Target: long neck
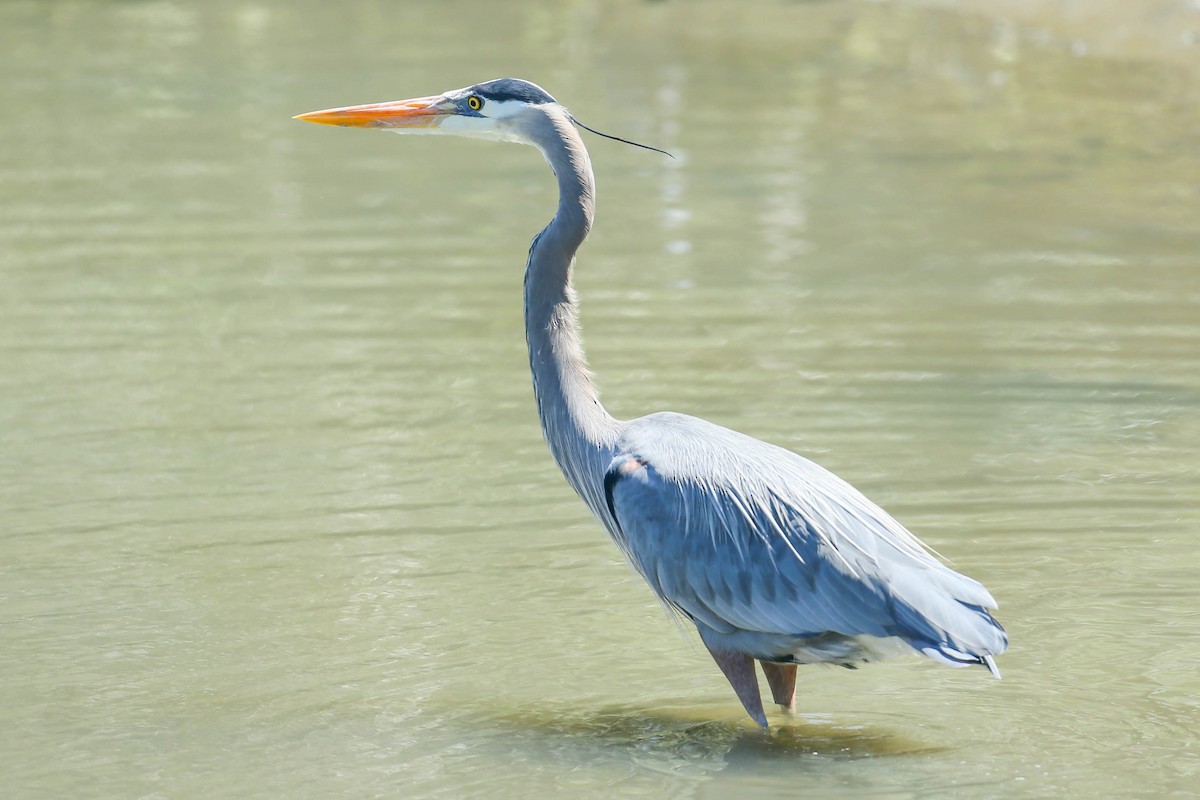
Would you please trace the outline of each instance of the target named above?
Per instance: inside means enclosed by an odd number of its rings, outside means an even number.
[[[533,137],[558,179],[559,201],[556,215],[531,245],[525,276],[525,324],[537,406],[545,438],[565,477],[599,515],[603,504],[602,477],[621,426],[602,406],[588,369],[582,345],[576,295],[571,282],[575,253],[588,234],[594,216],[594,184],[590,160],[580,137],[564,113],[553,108]]]

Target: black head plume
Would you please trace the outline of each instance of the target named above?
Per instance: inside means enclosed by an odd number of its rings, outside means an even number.
[[[640,148],[645,149],[663,154],[673,159],[675,158],[672,154],[667,151],[654,147],[600,132],[585,125],[572,116],[570,116],[571,122],[581,128],[599,136],[627,144]]]

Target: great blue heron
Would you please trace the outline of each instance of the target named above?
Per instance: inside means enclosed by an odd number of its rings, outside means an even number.
[[[619,548],[667,607],[689,619],[753,720],[767,728],[754,666],[760,663],[777,704],[794,711],[796,664],[831,663],[849,667],[910,648],[948,666],[983,665],[999,678],[993,657],[1007,648],[1007,634],[989,612],[997,603],[981,584],[946,567],[910,532],[842,479],[797,454],[691,416],[664,411],[629,421],[617,420],[603,408],[584,358],[572,279],[575,254],[590,230],[594,212],[594,180],[590,159],[571,114],[541,87],[519,79],[499,79],[429,97],[311,112],[296,118],[321,124],[373,128],[400,133],[445,134],[530,144],[539,149],[558,179],[559,203],[553,219],[532,241],[525,270],[524,313],[535,396],[544,436],[567,480],[609,532]]]

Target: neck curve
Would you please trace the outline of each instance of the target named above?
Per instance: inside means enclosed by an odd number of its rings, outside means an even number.
[[[566,113],[559,106],[549,106],[530,136],[555,173],[559,188],[559,204],[553,219],[532,242],[525,275],[524,296],[526,331],[535,395],[543,433],[553,455],[568,480],[598,516],[604,517],[603,474],[611,460],[622,425],[603,408],[586,363],[578,319],[578,306],[572,280],[575,253],[588,234],[594,215],[594,180],[588,152]]]

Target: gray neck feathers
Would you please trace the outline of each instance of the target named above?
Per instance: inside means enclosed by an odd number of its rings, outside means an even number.
[[[532,243],[525,275],[525,323],[535,394],[544,436],[556,460],[568,480],[598,516],[604,517],[603,473],[611,459],[621,425],[602,406],[588,369],[580,335],[576,294],[571,281],[575,253],[588,234],[594,214],[594,182],[589,156],[578,134],[560,106],[547,106],[528,131],[529,138],[541,151],[557,177],[560,199],[555,217]]]

